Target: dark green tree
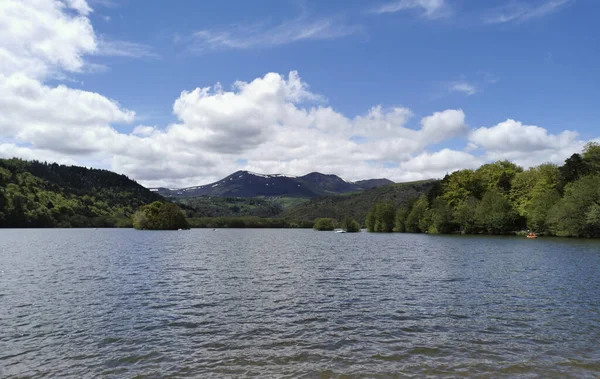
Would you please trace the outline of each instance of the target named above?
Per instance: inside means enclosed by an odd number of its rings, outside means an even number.
[[[172,203],[166,203],[157,201],[142,207],[135,213],[132,220],[134,228],[142,230],[168,230],[189,229],[189,225],[181,209],[176,205]]]
[[[361,228],[359,224],[355,220],[348,216],[346,216],[343,221],[341,225],[341,228],[347,232],[360,232]]]
[[[428,230],[422,227],[426,227],[425,223],[428,209],[428,203],[426,195],[421,195],[418,200],[414,203],[412,208],[406,219],[405,226],[406,232],[414,233],[425,232]]]
[[[320,218],[316,220],[315,219],[314,229],[320,231],[333,231],[335,228],[335,222],[333,219],[329,218]]]
[[[505,234],[514,231],[517,226],[518,215],[508,200],[499,190],[492,189],[487,191],[478,206],[475,213],[476,222],[481,229],[490,234]]]

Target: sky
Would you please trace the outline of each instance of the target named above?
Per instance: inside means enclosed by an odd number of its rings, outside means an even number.
[[[1,0],[0,5],[0,157],[14,157],[108,169],[126,175],[147,186],[183,187],[210,183],[240,169],[269,174],[302,175],[316,171],[352,180],[384,177],[399,182],[442,177],[447,173],[506,158],[526,168],[546,162],[560,164],[590,141],[600,141],[600,32],[597,20],[600,2],[593,0],[345,0],[204,0],[153,1],[127,0]]]

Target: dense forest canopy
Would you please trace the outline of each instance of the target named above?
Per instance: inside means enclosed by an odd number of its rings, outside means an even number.
[[[131,226],[131,216],[140,206],[163,199],[125,176],[104,170],[73,166],[68,166],[16,159],[0,159],[0,227],[100,227]]]
[[[560,236],[585,237],[600,237],[600,144],[588,143],[581,154],[572,154],[561,167],[547,163],[526,170],[508,161],[500,161],[484,165],[476,170],[460,170],[448,175],[441,181],[434,184],[428,194],[424,194],[403,206],[396,206],[391,202],[380,202],[373,207],[367,216],[366,224],[369,231],[378,232],[475,233],[506,234],[524,230],[531,230],[537,233]]]

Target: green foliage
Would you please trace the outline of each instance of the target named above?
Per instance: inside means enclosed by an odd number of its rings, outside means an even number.
[[[222,197],[208,196],[201,196],[197,197],[170,197],[167,199],[176,203],[185,210],[187,217],[193,218],[204,217],[242,217],[255,216],[269,218],[279,216],[283,211],[284,207],[295,202],[297,204],[303,201],[308,201],[305,199],[295,199],[279,198],[275,199],[267,198]]]
[[[409,213],[409,208],[406,206],[399,208],[396,213],[394,231],[397,232],[405,232],[406,230],[406,220]]]
[[[561,236],[586,237],[600,237],[597,222],[598,206],[600,203],[600,175],[589,175],[569,184],[565,188],[564,197],[553,206],[549,212],[548,217],[548,222],[552,233]]]
[[[456,228],[454,222],[454,209],[442,198],[437,197],[433,201],[430,210],[429,216],[426,220],[422,221],[420,227],[425,228],[429,222],[428,232],[433,234],[442,233],[452,233]]]
[[[360,232],[361,228],[360,224],[350,217],[346,216],[343,221],[340,227],[347,232]]]
[[[392,202],[395,207],[407,206],[412,201],[417,198],[422,194],[427,193],[436,181],[424,181],[407,183],[391,184],[352,194],[315,198],[296,207],[285,211],[281,216],[293,220],[302,220],[311,221],[321,217],[328,217],[340,221],[346,216],[349,216],[361,224],[369,226],[367,220],[367,215],[377,203],[384,202]]]
[[[334,220],[330,218],[319,218],[315,220],[314,229],[320,231],[333,231],[335,228],[335,220]]]
[[[426,195],[422,195],[414,204],[406,219],[405,226],[405,232],[417,233],[424,232],[428,231],[429,227],[427,223],[428,219],[428,201]]]
[[[465,201],[471,197],[480,198],[482,191],[482,185],[480,180],[473,170],[459,170],[446,177],[443,184],[443,191],[442,198],[452,206],[455,206],[460,203]]]
[[[189,225],[184,214],[178,206],[172,203],[168,203],[157,201],[142,207],[133,215],[133,227],[142,230],[168,230],[189,229]]]
[[[461,202],[454,207],[453,214],[453,223],[457,226],[459,231],[464,234],[468,234],[473,233],[477,230],[476,225],[477,225],[476,218],[476,210],[479,204],[478,200],[473,197],[471,197],[466,200]]]
[[[560,195],[556,189],[546,189],[545,191],[534,193],[526,209],[527,220],[528,228],[539,233],[549,233],[548,217],[549,211],[556,203],[560,201]]]
[[[479,180],[484,191],[495,190],[504,193],[508,193],[511,188],[511,182],[517,174],[523,171],[522,168],[509,161],[498,161],[493,163],[482,165],[476,172],[476,176]]]
[[[395,231],[394,230],[396,218],[396,208],[393,202],[389,201],[385,202],[381,202],[376,204],[369,212],[367,216],[367,230],[370,232],[384,232],[386,233]]]
[[[0,227],[110,227],[131,225],[129,220],[135,209],[143,205],[162,198],[125,176],[116,174],[109,171],[72,166],[67,166],[15,159],[0,159]]]
[[[588,174],[589,173],[589,169],[585,162],[580,154],[574,154],[567,159],[563,165],[559,169],[559,177],[557,185],[557,189],[562,193],[567,184],[571,183]]]
[[[584,150],[582,154],[582,157],[585,163],[588,168],[588,172],[594,174],[600,174],[600,144],[595,142],[590,142],[585,145]]]
[[[527,216],[529,207],[533,198],[547,191],[552,190],[556,187],[559,174],[558,166],[548,163],[541,165],[516,174],[512,181],[512,187],[510,193],[511,200],[516,211],[522,216]]]
[[[264,218],[253,216],[251,217],[209,217],[189,218],[188,221],[192,228],[312,228],[314,223],[305,221],[294,221],[278,218]]]
[[[515,230],[518,215],[513,209],[511,204],[501,192],[495,188],[486,192],[475,212],[475,217],[477,225],[485,232],[492,234],[504,234],[509,233]]]

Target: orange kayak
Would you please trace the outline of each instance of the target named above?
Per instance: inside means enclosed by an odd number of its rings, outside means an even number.
[[[533,239],[535,239],[539,237],[536,235],[527,235],[526,238]]]

